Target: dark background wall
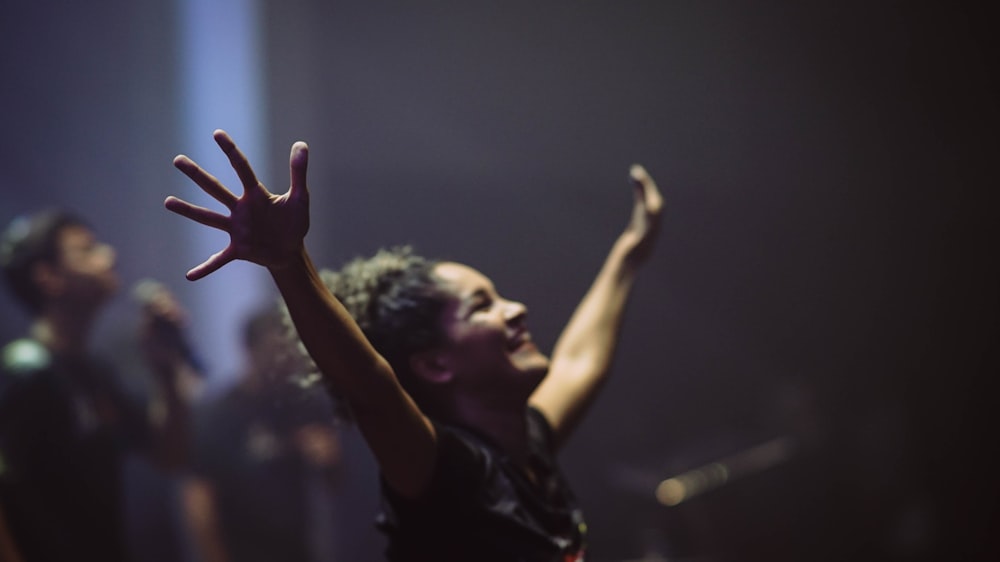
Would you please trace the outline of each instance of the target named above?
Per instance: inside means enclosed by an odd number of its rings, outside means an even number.
[[[631,162],[645,163],[666,195],[667,211],[657,252],[635,288],[612,381],[561,459],[589,515],[594,560],[636,559],[648,551],[695,560],[986,560],[998,554],[995,415],[997,276],[995,200],[998,109],[993,15],[971,4],[743,2],[441,2],[409,8],[390,2],[346,3],[292,0],[261,4],[268,139],[261,139],[269,184],[285,187],[288,146],[299,138],[310,142],[314,224],[307,242],[318,264],[332,266],[386,244],[411,243],[422,253],[467,262],[492,276],[501,292],[528,304],[534,336],[549,348],[627,218],[631,195],[624,176]],[[78,208],[118,247],[125,281],[148,275],[167,280],[183,298],[195,298],[200,285],[183,282],[180,274],[193,263],[179,249],[186,236],[159,203],[182,184],[168,161],[180,151],[176,10],[150,2],[21,4],[1,20],[0,220],[47,203]],[[663,479],[780,437],[792,444],[789,458],[671,508],[656,504],[652,489]],[[348,436],[353,485],[345,491],[345,548],[351,560],[378,560],[381,543],[369,524],[375,507],[373,464],[356,435]],[[4,296],[0,327],[5,338],[23,330],[23,320]],[[127,303],[118,303],[107,323],[130,314]]]

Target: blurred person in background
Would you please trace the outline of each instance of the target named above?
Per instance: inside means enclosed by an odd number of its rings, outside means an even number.
[[[107,357],[98,357],[91,347],[95,320],[119,289],[114,248],[99,240],[89,224],[72,214],[58,209],[15,218],[0,238],[0,264],[7,287],[33,318],[27,335],[3,346],[0,369],[0,559],[13,562],[84,560],[118,561],[128,559],[123,512],[123,465],[128,454],[140,454],[161,469],[174,471],[186,465],[190,435],[188,401],[198,381],[182,332],[186,314],[170,293],[158,286],[143,301],[139,331],[140,345],[152,379],[149,398],[132,396]]]
[[[245,366],[233,385],[216,398],[208,399],[195,408],[192,471],[184,483],[182,495],[185,514],[199,559],[208,562],[271,562],[329,562],[335,559],[336,524],[334,518],[334,495],[340,478],[341,450],[331,401],[321,388],[302,378],[277,303],[252,313],[245,322],[243,334]]]

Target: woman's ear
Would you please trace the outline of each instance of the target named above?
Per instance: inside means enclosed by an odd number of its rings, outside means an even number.
[[[410,356],[409,362],[411,370],[419,379],[431,384],[441,384],[450,382],[453,377],[453,373],[448,363],[447,356],[443,351],[437,350],[429,350],[416,353]]]

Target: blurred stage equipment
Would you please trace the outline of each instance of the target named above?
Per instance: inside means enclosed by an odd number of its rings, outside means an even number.
[[[793,440],[789,437],[779,437],[761,444],[663,480],[655,489],[656,500],[663,505],[671,507],[676,506],[695,497],[720,487],[740,477],[771,468],[788,460],[793,452]]]

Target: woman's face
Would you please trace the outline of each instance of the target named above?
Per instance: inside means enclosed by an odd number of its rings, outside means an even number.
[[[531,392],[545,376],[549,365],[548,358],[537,349],[526,326],[527,309],[522,303],[502,298],[485,275],[467,266],[451,262],[443,262],[435,267],[434,272],[445,291],[451,295],[443,313],[442,322],[446,340],[442,355],[452,373],[454,383],[468,387],[480,386],[493,391],[505,388]]]

